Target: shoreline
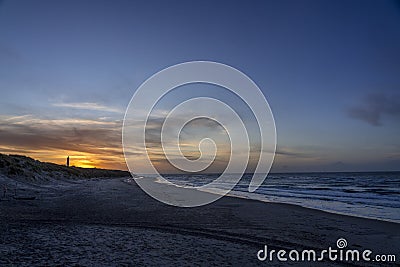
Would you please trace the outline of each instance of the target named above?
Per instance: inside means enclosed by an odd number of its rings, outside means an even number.
[[[288,204],[310,209],[315,210],[321,211],[334,214],[347,216],[368,219],[375,220],[400,224],[400,220],[394,220],[387,218],[383,218],[363,215],[361,214],[353,214],[339,211],[331,209],[323,209],[315,207],[309,206],[306,204],[287,202],[273,201],[263,198],[268,195],[257,193],[252,193],[260,197],[255,197],[253,198],[245,194],[248,193],[241,191],[237,191],[233,190],[227,193],[224,197],[228,197],[226,196],[237,198],[257,201],[265,203],[275,203]],[[219,195],[218,189],[210,189],[206,190],[199,188],[192,188],[198,191],[212,194]],[[143,179],[145,177],[141,176],[139,177],[130,177],[125,183],[130,184],[138,185],[134,180]],[[149,179],[154,179],[155,183],[165,184],[156,178],[150,177],[146,177]]]
[[[400,221],[398,221],[387,219],[380,218],[370,217],[359,215],[353,215],[345,213],[342,213],[338,211],[329,210],[325,210],[311,207],[305,206],[299,204],[282,202],[276,202],[259,199],[255,199],[249,198],[243,196],[235,195],[228,193],[225,197],[230,197],[257,201],[265,203],[279,204],[290,205],[299,207],[312,210],[324,212],[328,213],[333,214],[344,216],[359,218],[364,219],[373,220],[392,223],[399,224],[400,224]]]

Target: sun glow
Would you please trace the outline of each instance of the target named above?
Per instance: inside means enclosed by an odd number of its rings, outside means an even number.
[[[71,158],[70,156],[70,166],[72,166],[84,168],[94,168],[99,166],[97,165],[95,161],[91,159],[86,157],[82,157],[76,158],[76,156],[72,156]]]

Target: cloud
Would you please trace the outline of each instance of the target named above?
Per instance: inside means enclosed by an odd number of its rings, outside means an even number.
[[[275,155],[284,158],[315,158],[318,154],[319,149],[317,147],[309,146],[285,147],[280,145],[276,148],[275,153]],[[264,152],[267,153],[272,153],[272,151],[270,150],[265,149]]]
[[[111,126],[115,125],[116,121],[108,120],[106,118],[90,119],[74,118],[56,119],[52,119],[40,118],[27,114],[29,115],[13,116],[8,116],[0,115],[0,125],[6,127],[11,125],[15,126],[18,125],[43,126],[45,127],[49,125],[58,126],[65,126],[63,127],[80,125],[87,126]]]
[[[113,112],[118,113],[122,113],[124,112],[120,109],[102,105],[97,103],[91,102],[76,102],[72,103],[53,103],[52,106],[59,107],[71,108],[78,109],[90,110],[97,111]]]
[[[122,150],[115,151],[115,148],[121,147],[120,131],[110,129],[98,128],[94,129],[80,128],[75,127],[70,129],[64,127],[60,128],[50,126],[42,129],[26,125],[14,125],[0,131],[0,145],[7,146],[29,150],[57,149],[64,150],[77,151],[96,154],[120,154]]]
[[[280,155],[292,157],[300,157],[305,156],[301,153],[289,151],[287,151],[283,149],[277,149],[275,152],[275,154]]]
[[[68,119],[57,119],[53,120],[34,117],[30,115],[12,117],[0,116],[0,149],[2,153],[15,153],[36,156],[40,159],[56,162],[68,155],[75,155],[75,157],[82,155],[95,160],[101,167],[124,168],[121,139],[121,129],[122,125],[120,121],[85,120],[72,118]]]
[[[358,119],[366,122],[374,126],[378,126],[382,125],[382,119],[383,115],[398,116],[400,115],[400,95],[388,96],[382,93],[376,93],[374,94],[370,94],[365,97],[364,101],[361,106],[352,107],[347,110],[347,114],[352,118]]]
[[[230,146],[226,145],[229,140],[224,131],[225,137],[221,132],[221,126],[214,121],[202,118],[196,119],[189,122],[182,130],[179,141],[179,148],[172,146],[163,147],[161,140],[161,134],[163,125],[167,112],[162,111],[155,114],[151,114],[146,123],[145,132],[146,150],[155,168],[162,173],[178,173],[182,172],[169,162],[166,156],[167,153],[169,159],[173,159],[179,162],[182,158],[182,153],[188,160],[196,160],[200,157],[199,144],[202,139],[206,137],[211,137],[215,142],[216,146],[216,157],[209,167],[204,172],[220,172],[226,168],[230,154]],[[170,118],[170,123],[175,129],[179,129],[187,120],[185,114],[180,114]],[[128,123],[130,128],[129,133],[133,136],[137,134],[141,134],[142,127],[135,127],[143,122],[133,120]],[[173,136],[168,130],[164,134],[164,144],[170,144],[176,140],[177,136]],[[204,160],[209,160],[207,156],[209,151],[206,148],[203,152]],[[130,144],[131,148],[135,144]]]

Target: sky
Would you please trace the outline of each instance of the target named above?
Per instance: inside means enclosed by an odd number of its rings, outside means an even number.
[[[376,171],[400,170],[400,3],[396,1],[327,0],[319,1],[57,1],[0,1],[0,153],[28,155],[40,160],[63,164],[68,154],[74,166],[126,169],[121,142],[121,128],[126,108],[135,90],[152,75],[165,68],[179,63],[196,60],[215,61],[229,65],[245,73],[259,86],[269,103],[275,119],[277,135],[277,150],[272,172],[338,171]],[[164,101],[160,109],[171,107],[190,92],[215,93],[226,99],[230,97],[207,86],[197,87]],[[198,123],[186,140],[193,146],[201,134],[208,131],[206,123]],[[222,144],[220,153],[225,152]]]

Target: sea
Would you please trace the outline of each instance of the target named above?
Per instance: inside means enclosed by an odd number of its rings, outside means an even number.
[[[267,202],[286,203],[293,204],[309,208],[353,216],[376,219],[400,223],[400,172],[330,172],[326,173],[293,173],[269,174],[261,186],[254,193],[247,190],[253,174],[244,174],[238,183],[229,194],[229,196],[251,199]],[[193,186],[197,187],[210,183],[220,176],[217,174],[197,174],[193,175],[181,174],[163,175],[164,178],[173,183],[178,185]],[[213,191],[217,193],[220,191],[217,183]]]

